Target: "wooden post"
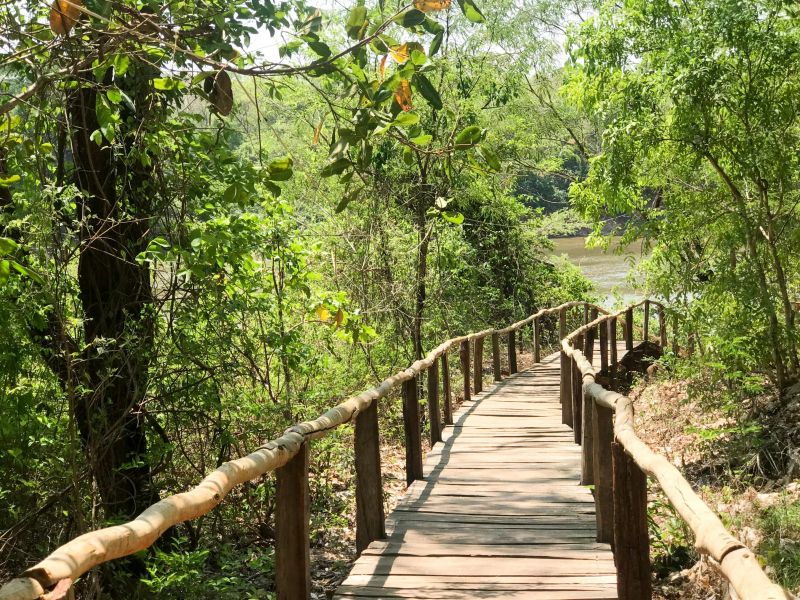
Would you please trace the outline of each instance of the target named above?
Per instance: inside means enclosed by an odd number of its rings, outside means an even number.
[[[428,407],[429,411],[431,447],[438,442],[442,442],[442,436],[441,413],[439,403],[439,376],[438,363],[434,360],[427,372]]]
[[[541,324],[539,318],[535,318],[533,322],[533,360],[535,364],[541,362]]]
[[[617,569],[617,580],[618,596],[620,600],[651,600],[652,595],[649,553],[649,539],[647,519],[647,477],[632,458],[628,456],[621,444],[615,442],[612,444],[614,497],[614,552]]]
[[[483,374],[483,337],[479,337],[474,339],[473,374],[473,393],[477,394],[482,392]]]
[[[593,440],[593,466],[594,470],[597,542],[613,544],[613,529],[614,525],[613,508],[613,474],[611,448],[613,440],[613,410],[598,403],[593,402],[594,407],[592,418]]]
[[[500,351],[499,334],[494,332],[492,335],[492,353],[493,371],[494,381],[502,381],[501,362]]]
[[[650,300],[646,299],[644,302],[644,319],[643,336],[643,340],[645,341],[649,340],[649,331],[650,309]]]
[[[572,422],[571,380],[571,368],[570,359],[560,346],[560,341],[559,342],[560,356],[560,398],[562,409],[562,423],[572,427]],[[559,341],[563,339],[566,335],[566,309],[559,310]]]
[[[577,361],[573,358],[571,362],[572,373],[571,377],[572,391],[571,395],[572,411],[572,425],[575,443],[580,445],[582,437],[582,375],[579,367]],[[581,348],[583,343],[583,336],[577,336],[574,347]]]
[[[442,385],[444,408],[444,421],[445,425],[453,425],[452,401],[451,386],[448,358],[447,352],[444,352],[441,357]]]
[[[464,402],[469,402],[471,398],[470,389],[470,354],[469,341],[464,341],[460,343],[460,352],[459,356],[461,369],[463,378],[463,398]]]
[[[593,327],[586,332],[584,348],[584,355],[591,364],[593,364],[593,356],[594,344],[596,337],[597,328]],[[591,322],[595,321],[598,317],[598,309],[591,308],[590,317]]]
[[[508,351],[509,373],[513,374],[517,373],[517,364],[516,341],[516,330],[513,330],[508,333]]]
[[[356,416],[354,440],[354,449],[356,480],[356,547],[358,555],[373,541],[386,538],[382,485],[377,400],[373,400],[370,405]]]
[[[626,309],[625,318],[625,338],[626,350],[629,351],[633,349],[633,308]]]
[[[660,304],[658,312],[659,336],[659,341],[661,348],[665,351],[667,347],[668,342],[667,337],[667,331],[666,320],[665,307]]]
[[[602,375],[606,375],[608,371],[609,349],[609,326],[610,320],[606,320],[600,324],[599,329],[600,361],[600,372]]]
[[[615,316],[609,320],[609,338],[610,356],[609,361],[610,365],[609,372],[611,383],[611,388],[614,389],[614,383],[616,376],[618,358],[617,345],[617,318]]]
[[[584,302],[583,307],[583,325],[584,325],[588,324],[589,320],[589,307],[588,303]]]
[[[419,378],[415,377],[402,384],[403,412],[406,452],[406,471],[407,485],[418,479],[423,479],[422,456],[419,409],[418,391],[417,384]]]
[[[581,485],[593,485],[595,481],[594,478],[594,468],[593,464],[594,456],[594,430],[593,426],[594,414],[594,402],[590,394],[584,389],[582,392],[582,400],[583,404],[582,409],[581,472]]]
[[[673,317],[672,324],[673,329],[672,342],[672,348],[673,354],[678,355],[679,347],[678,338],[679,328],[678,316],[676,312]]]
[[[311,590],[309,522],[310,518],[310,505],[308,479],[309,458],[308,442],[304,442],[295,456],[282,467],[276,470],[276,530],[275,553],[276,563],[275,582],[278,600],[306,600],[310,598]]]

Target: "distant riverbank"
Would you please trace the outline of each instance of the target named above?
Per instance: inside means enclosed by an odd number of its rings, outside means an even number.
[[[570,261],[581,269],[585,276],[594,282],[598,293],[601,297],[603,304],[609,305],[613,304],[615,294],[621,295],[623,299],[632,299],[641,296],[641,291],[630,285],[628,275],[632,267],[637,263],[641,256],[641,246],[639,242],[629,245],[622,254],[618,252],[619,246],[618,241],[613,242],[608,251],[600,249],[588,249],[585,245],[586,237],[553,238],[554,247],[553,254],[557,256],[566,255]]]

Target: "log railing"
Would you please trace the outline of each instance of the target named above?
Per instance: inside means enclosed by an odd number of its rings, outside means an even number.
[[[582,445],[582,484],[594,486],[598,541],[613,544],[617,573],[619,600],[649,600],[651,596],[647,510],[647,476],[655,478],[669,501],[694,534],[697,551],[711,558],[740,600],[785,600],[792,596],[769,580],[752,551],[728,532],[718,517],[693,490],[681,473],[663,456],[653,451],[635,434],[633,402],[625,396],[605,388],[595,380],[615,382],[617,323],[623,320],[623,339],[628,350],[633,349],[635,309],[643,308],[644,316],[639,332],[645,340],[650,339],[651,308],[658,312],[658,343],[665,349],[667,345],[665,308],[659,303],[646,300],[618,312],[597,317],[562,338],[561,351],[562,379],[561,396],[563,421],[574,429],[577,442]],[[591,361],[592,346],[588,342],[599,328],[600,370],[596,371]]]
[[[482,391],[484,371],[483,356],[484,340],[488,337],[491,342],[493,376],[496,381],[503,377],[501,343],[505,344],[507,373],[517,372],[518,344],[529,344],[534,362],[539,362],[546,345],[542,335],[557,316],[560,336],[553,339],[553,350],[566,333],[569,324],[583,323],[606,310],[581,301],[543,310],[503,329],[490,329],[447,340],[422,359],[376,386],[332,408],[316,419],[289,427],[283,435],[244,457],[224,463],[189,491],[168,497],[151,506],[130,522],[89,532],[71,540],[0,589],[0,600],[57,600],[68,596],[73,581],[94,567],[148,548],[170,527],[202,516],[220,504],[233,487],[275,471],[277,484],[276,503],[276,571],[275,582],[278,599],[306,599],[310,597],[309,487],[308,483],[310,442],[349,422],[354,422],[354,458],[356,478],[356,546],[359,553],[373,541],[385,537],[384,515],[377,402],[400,387],[402,394],[406,452],[406,471],[408,484],[422,477],[422,448],[420,418],[421,377],[427,373],[427,392],[431,445],[441,440],[441,430],[444,424],[452,424],[453,383],[448,352],[457,347],[463,381],[463,398],[469,401],[472,391]]]

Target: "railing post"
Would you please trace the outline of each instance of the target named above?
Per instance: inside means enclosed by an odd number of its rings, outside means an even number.
[[[583,305],[583,325],[584,325],[588,324],[589,320],[589,307],[588,303],[584,302]]]
[[[442,386],[444,409],[444,421],[445,425],[453,425],[452,403],[451,384],[447,352],[444,352],[441,357]]]
[[[414,481],[423,477],[421,440],[418,393],[418,376],[402,383],[403,412],[406,452],[406,473],[407,485],[411,485]]]
[[[591,365],[593,362],[593,356],[594,344],[596,337],[596,328],[592,327],[586,332],[584,348],[584,354]],[[598,310],[592,307],[590,314],[590,321],[592,322],[598,318]]]
[[[561,346],[560,341],[566,337],[566,309],[559,310],[559,338],[560,361],[560,398],[562,410],[562,423],[572,427],[572,406],[571,375],[572,372],[570,359]]]
[[[517,364],[516,341],[516,330],[511,330],[508,334],[508,351],[509,373],[513,374],[517,373]]]
[[[613,410],[596,402],[592,402],[594,408],[592,416],[593,442],[593,462],[595,490],[597,542],[614,544],[613,533],[614,522],[612,451],[613,435]]]
[[[276,504],[275,583],[278,600],[308,600],[311,594],[309,524],[310,516],[310,507],[308,477],[309,459],[308,442],[304,442],[295,456],[282,467],[276,470]]]
[[[356,479],[356,547],[358,555],[373,541],[386,538],[380,455],[380,445],[377,400],[373,400],[367,408],[357,414],[355,423],[354,448]]]
[[[625,338],[626,350],[629,351],[633,349],[633,329],[634,325],[633,318],[633,308],[626,309],[625,318]]]
[[[572,392],[571,396],[572,410],[572,425],[575,443],[580,445],[582,438],[582,375],[577,360],[573,357],[571,361],[572,374],[571,375]],[[577,336],[574,341],[573,348],[580,349],[583,345],[583,336]]]
[[[644,304],[644,319],[643,336],[643,340],[645,341],[649,340],[649,331],[650,309],[650,299],[645,299]]]
[[[438,362],[434,360],[427,372],[428,407],[429,411],[431,447],[438,442],[442,442],[442,427],[441,414],[439,402],[439,375]]]
[[[594,474],[594,429],[593,425],[594,415],[594,402],[591,396],[582,384],[582,401],[583,405],[582,412],[581,469],[581,485],[592,485],[595,483]]]
[[[610,318],[601,323],[599,327],[600,357],[600,373],[603,375],[607,375],[608,370],[609,352],[609,328]]]
[[[609,364],[610,362],[609,374],[611,385],[611,389],[615,389],[615,382],[618,358],[617,343],[617,332],[618,334],[617,318],[614,317],[609,320],[609,341],[610,353]]]
[[[492,353],[493,371],[494,381],[501,381],[502,378],[501,365],[499,334],[495,332],[492,335]]]
[[[673,329],[672,342],[672,348],[673,354],[678,355],[679,347],[678,337],[679,333],[679,327],[678,316],[676,312],[673,317],[672,324]]]
[[[541,362],[541,324],[539,318],[534,318],[533,325],[533,360],[535,364]]]
[[[473,374],[473,393],[478,394],[482,392],[483,374],[483,337],[476,337],[474,341]]]
[[[460,362],[460,366],[463,378],[463,398],[464,402],[469,402],[471,398],[470,389],[471,382],[470,371],[470,354],[469,341],[465,340],[460,343],[460,350],[459,354]]]
[[[616,441],[612,444],[614,495],[614,552],[617,571],[617,580],[618,596],[620,600],[651,600],[652,594],[649,553],[649,538],[647,518],[647,479],[645,474],[625,451],[623,446]]]
[[[665,351],[668,343],[667,336],[666,316],[665,311],[665,307],[660,304],[658,312],[658,318],[659,332],[660,344],[662,351]]]

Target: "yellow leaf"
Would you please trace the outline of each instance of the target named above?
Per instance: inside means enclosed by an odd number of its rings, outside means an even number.
[[[409,111],[413,108],[412,101],[412,91],[408,80],[402,80],[394,92],[394,96],[396,101],[403,111]]]
[[[328,322],[330,319],[330,312],[327,308],[320,304],[315,310],[316,313],[320,321],[324,322]]]
[[[414,0],[414,7],[423,12],[431,12],[448,9],[451,4],[451,0]]]
[[[315,127],[313,136],[312,145],[317,145],[319,141],[320,136],[323,125],[323,124],[322,120],[317,127]]]
[[[387,58],[388,58],[388,54],[387,54],[382,57],[379,68],[379,76],[381,81],[383,81],[385,74],[385,70]]]
[[[410,54],[409,46],[406,42],[405,44],[394,46],[389,48],[389,52],[394,60],[399,64],[403,64],[409,60]]]
[[[57,35],[66,35],[74,26],[81,15],[80,7],[84,6],[81,0],[54,0],[51,9],[49,17],[49,23],[52,31]]]

